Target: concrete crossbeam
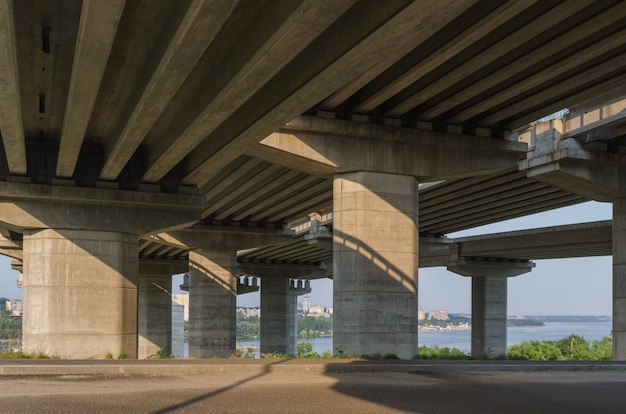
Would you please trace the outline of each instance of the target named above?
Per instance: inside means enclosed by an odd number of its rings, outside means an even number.
[[[294,167],[312,174],[345,172],[354,170],[371,171],[414,176],[431,180],[442,180],[447,178],[490,173],[508,168],[528,149],[524,143],[506,141],[456,134],[360,123],[348,121],[306,117],[302,116],[286,124],[281,131],[271,134],[259,144],[260,149],[248,152],[272,159],[289,167]]]

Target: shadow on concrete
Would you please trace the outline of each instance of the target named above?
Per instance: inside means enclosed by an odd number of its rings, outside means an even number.
[[[381,406],[380,412],[387,412],[387,409],[427,414],[448,413],[569,413],[623,413],[626,408],[626,371],[559,370],[515,371],[483,371],[477,372],[463,371],[365,372],[346,372],[345,363],[336,367],[338,372],[333,372],[334,364],[330,363],[326,375],[337,381],[332,389],[341,394]]]
[[[173,412],[177,410],[182,410],[194,404],[203,402],[215,396],[236,388],[244,384],[264,376],[270,373],[273,365],[274,366],[289,360],[282,359],[263,366],[261,373],[249,377],[245,379],[221,388],[195,397],[185,401],[168,406],[152,412],[152,414],[164,414]]]

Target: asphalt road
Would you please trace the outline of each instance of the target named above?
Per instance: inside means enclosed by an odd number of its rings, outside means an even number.
[[[0,376],[0,413],[284,413],[390,413],[409,412],[430,414],[441,413],[586,413],[626,413],[626,371],[461,372],[413,373],[388,372],[319,374],[309,373],[251,373],[243,371],[216,374],[161,376],[100,376],[78,375],[44,376]]]

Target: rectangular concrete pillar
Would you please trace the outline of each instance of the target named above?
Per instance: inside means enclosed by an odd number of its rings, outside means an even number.
[[[236,346],[236,250],[227,244],[220,248],[190,250],[189,257],[189,356],[202,358],[209,357],[229,357],[235,352]]]
[[[171,348],[172,346],[171,354],[176,358],[183,358],[184,356],[184,306],[172,301],[171,304],[171,324],[172,328],[171,333]]]
[[[333,263],[334,307],[334,351],[359,355],[394,354],[403,359],[412,358],[417,352],[417,289],[418,255],[418,183],[414,177],[368,172],[356,172],[335,175],[333,186]]]
[[[474,358],[488,358],[506,355],[507,335],[507,285],[508,279],[504,277],[483,277],[473,276],[472,281],[472,312],[471,353]]]
[[[261,283],[261,314],[260,327],[261,335],[260,348],[261,354],[268,354],[274,352],[290,355],[296,354],[296,327],[295,310],[297,306],[297,296],[289,294],[289,279],[285,278],[279,278],[263,277]]]
[[[172,352],[171,343],[172,300],[171,295],[172,277],[168,274],[147,274],[142,271],[139,275],[138,292],[138,358],[143,359],[160,351],[161,349],[168,354]]]
[[[23,298],[25,311],[23,319],[23,350],[28,353],[42,353],[69,359],[100,359],[108,356],[132,358],[137,358],[137,301],[138,241],[137,236],[116,232],[79,230],[44,230],[24,230],[24,269]]]
[[[613,234],[612,238],[613,244],[612,250],[613,256],[613,359],[622,361],[626,360],[626,198],[614,200],[613,205]]]

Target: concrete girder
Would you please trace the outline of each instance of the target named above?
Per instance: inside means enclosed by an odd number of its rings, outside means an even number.
[[[373,110],[414,82],[447,61],[465,48],[470,46],[491,32],[494,26],[517,16],[536,1],[509,1],[496,9],[478,21],[467,30],[459,35],[452,41],[420,61],[419,65],[407,68],[405,72],[398,76],[384,88],[371,95],[360,103],[353,111],[360,113],[367,113]],[[339,103],[343,102],[365,84],[353,82],[326,100],[324,105],[335,107]]]
[[[16,175],[23,175],[27,173],[27,166],[25,140],[22,119],[18,68],[17,59],[17,42],[15,30],[15,21],[13,0],[1,0],[0,5],[0,132],[10,173]]]
[[[503,128],[511,130],[520,128],[520,126],[527,126],[534,123],[538,119],[545,117],[547,115],[568,107],[574,102],[584,102],[598,95],[615,93],[616,89],[620,91],[626,81],[626,74],[621,74],[599,83],[594,86],[593,91],[585,90],[580,91],[561,99],[554,100],[547,106],[537,109],[531,110],[522,114],[517,114],[517,117],[508,119],[503,125]]]
[[[562,4],[545,12],[532,23],[521,27],[515,34],[505,37],[480,53],[475,54],[470,60],[459,66],[457,68],[421,90],[417,94],[397,103],[386,111],[386,115],[392,117],[400,116],[409,110],[435,96],[442,87],[446,87],[468,77],[494,60],[503,56],[528,41],[528,39],[540,35],[555,22],[562,21],[589,5],[593,1],[581,1],[574,4]],[[459,121],[449,121],[454,124]]]
[[[534,149],[529,155],[528,159],[520,162],[520,170],[526,170],[528,177],[545,182],[551,185],[597,201],[610,201],[624,196],[626,190],[621,182],[624,166],[626,166],[626,155],[603,152],[595,152],[582,149],[580,144],[574,138],[560,139],[560,131],[556,130],[552,131],[548,130],[543,134],[537,134]]]
[[[590,142],[589,135],[596,135],[594,140],[603,141],[605,140],[601,132],[596,133],[601,129],[622,123],[626,120],[626,95],[622,94],[621,96],[614,96],[606,97],[602,96],[600,102],[587,103],[578,107],[569,108],[569,113],[563,117],[563,138],[575,137],[584,139],[584,143]]]
[[[291,264],[244,262],[239,262],[237,266],[238,273],[253,276],[259,277],[263,279],[268,277],[290,279],[290,278],[305,279],[319,279],[328,277],[328,270],[325,266],[313,265]]]
[[[297,210],[300,203],[305,200],[309,201],[313,199],[321,201],[324,198],[332,199],[332,195],[328,194],[332,187],[332,182],[328,180],[321,181],[316,178],[311,178],[310,180],[306,179],[301,184],[305,187],[293,196],[293,189],[286,191],[284,195],[282,193],[280,199],[262,212],[251,217],[251,221],[256,221],[265,217],[269,217],[270,222],[274,219],[283,217],[287,217]],[[300,188],[300,184],[298,186],[293,188]],[[313,207],[311,210],[314,211]]]
[[[332,169],[334,173],[356,170],[408,175],[429,180],[441,180],[466,176],[491,173],[509,168],[526,150],[525,146],[517,143],[477,137],[457,136],[453,134],[371,125],[361,125],[347,121],[334,120],[331,127],[313,132],[299,130],[294,132],[288,127],[267,137],[259,145],[275,149],[275,161],[281,163],[286,159],[290,167],[315,174],[322,170],[319,164]],[[354,129],[371,130],[364,135],[357,131],[348,136],[354,124]],[[333,128],[334,124],[344,126],[340,132]],[[319,124],[321,128],[329,120],[320,120]]]
[[[447,270],[463,276],[474,277],[474,276],[485,277],[503,277],[505,278],[517,276],[531,271],[535,267],[535,263],[527,261],[492,260],[491,258],[461,257],[460,258],[449,261],[447,265]]]
[[[154,53],[160,57],[155,68],[147,68],[147,72],[151,74],[147,83],[141,90],[136,92],[132,100],[134,107],[122,127],[113,147],[108,152],[105,163],[99,177],[104,180],[115,180],[159,116],[215,37],[239,1],[225,0],[220,2],[199,0],[193,0],[190,4],[175,32],[168,42],[164,42],[161,50]]]
[[[303,113],[316,103],[324,99],[354,78],[370,70],[379,62],[399,53],[404,53],[414,46],[413,39],[424,39],[436,32],[450,16],[468,8],[474,1],[462,1],[444,4],[436,0],[405,5],[379,4],[357,10],[351,17],[360,23],[346,22],[332,26],[309,47],[310,56],[318,56],[317,60],[305,59],[296,59],[282,71],[280,76],[273,79],[251,100],[243,106],[240,111],[248,111],[262,102],[267,106],[268,96],[276,95],[270,91],[277,89],[288,91],[279,101],[273,102],[270,110],[242,129],[239,125],[227,134],[233,137],[227,144],[219,143],[224,141],[218,133],[223,136],[227,131],[216,130],[214,134],[218,144],[209,139],[200,145],[189,166],[183,183],[200,185],[241,154],[246,152],[251,143],[256,143],[276,130],[281,125]],[[367,26],[364,21],[372,23],[379,21],[379,26]]]
[[[542,64],[546,61],[546,56],[557,56],[563,49],[574,46],[592,34],[603,31],[608,26],[622,19],[622,15],[626,8],[626,3],[621,3],[577,25],[570,30],[542,45],[533,49],[533,53],[526,54],[523,59],[513,61],[500,70],[469,84],[461,91],[453,95],[431,108],[423,112],[424,119],[435,119],[472,98],[495,88],[500,84],[527,70]]]
[[[527,91],[542,85],[553,80],[557,74],[565,74],[581,65],[581,62],[593,61],[597,59],[601,60],[603,54],[607,53],[620,46],[622,34],[609,37],[606,41],[580,50],[566,60],[544,69],[533,76],[521,81],[481,102],[481,104],[460,112],[450,119],[450,122],[464,122],[485,112],[490,108],[494,108],[510,99],[518,97]],[[479,125],[490,125],[515,113],[510,112],[508,107],[505,111],[507,115],[502,115],[498,112],[485,118],[481,118]],[[569,13],[562,9],[557,17],[553,15],[552,19],[556,19],[566,18]],[[563,8],[569,11],[575,11],[571,4],[563,4]],[[543,26],[537,21],[525,27]],[[569,86],[566,90],[571,90],[572,84],[576,84],[576,82],[568,80]],[[527,39],[518,38],[525,43]]]
[[[539,101],[543,102],[548,97],[565,95],[571,90],[573,85],[596,81],[602,81],[605,77],[622,69],[622,63],[626,57],[623,53],[603,62],[603,65],[597,67],[593,65],[588,69],[559,83],[553,83],[554,75],[574,70],[580,66],[582,58],[569,60],[560,67],[556,68],[552,67],[546,69],[535,77],[497,94],[478,105],[454,117],[458,122],[464,122],[473,117],[490,108],[496,107],[506,101],[520,95],[527,90],[543,86],[539,92],[517,102],[478,121],[478,125],[491,125],[498,120],[509,118],[520,112],[520,108],[531,108],[535,102]],[[591,60],[604,60],[604,53],[611,52],[613,48],[623,45],[622,39],[626,36],[626,29],[602,47],[593,46],[581,51],[581,54],[585,52],[589,54],[583,57]],[[570,96],[567,101],[573,102]],[[545,116],[550,112],[544,112]]]
[[[297,179],[301,178],[301,174],[296,171],[283,170],[277,175],[270,177],[262,184],[257,183],[256,188],[252,188],[247,195],[240,198],[236,203],[232,204],[215,216],[215,220],[221,220],[227,218],[228,216],[238,214],[234,217],[236,222],[237,217],[244,218],[250,214],[251,209],[257,210],[256,204],[256,200],[272,198],[277,189],[281,189],[294,183]]]
[[[126,0],[112,0],[107,2],[91,1],[86,1],[82,3],[81,15],[68,96],[65,112],[56,167],[56,176],[64,178],[72,178],[84,137],[98,93],[100,83],[106,67],[124,5]]]
[[[109,231],[115,230],[139,235],[172,228],[185,227],[197,222],[204,204],[202,197],[183,195],[133,192],[127,191],[27,184],[0,181],[0,222],[6,222],[20,229],[35,228],[86,229]]]
[[[238,200],[258,188],[277,180],[281,175],[285,174],[286,171],[277,165],[271,165],[257,174],[254,181],[249,181],[235,188],[231,188],[227,196],[212,200],[208,200],[209,210],[216,213],[216,219],[221,220],[227,218],[229,209]]]
[[[251,54],[241,67],[239,59],[226,59],[213,81],[217,85],[215,94],[203,109],[189,125],[175,125],[164,136],[165,142],[161,142],[159,150],[153,150],[150,155],[152,166],[143,174],[143,181],[156,182],[170,170],[191,151],[271,79],[313,40],[328,27],[330,23],[352,6],[355,0],[346,0],[330,3],[318,3],[307,0],[301,3],[283,22],[262,45],[257,46],[257,42],[250,42],[244,39],[237,46],[241,54]],[[262,38],[259,32],[250,32],[248,35]],[[285,2],[284,9],[289,9],[292,2]]]

